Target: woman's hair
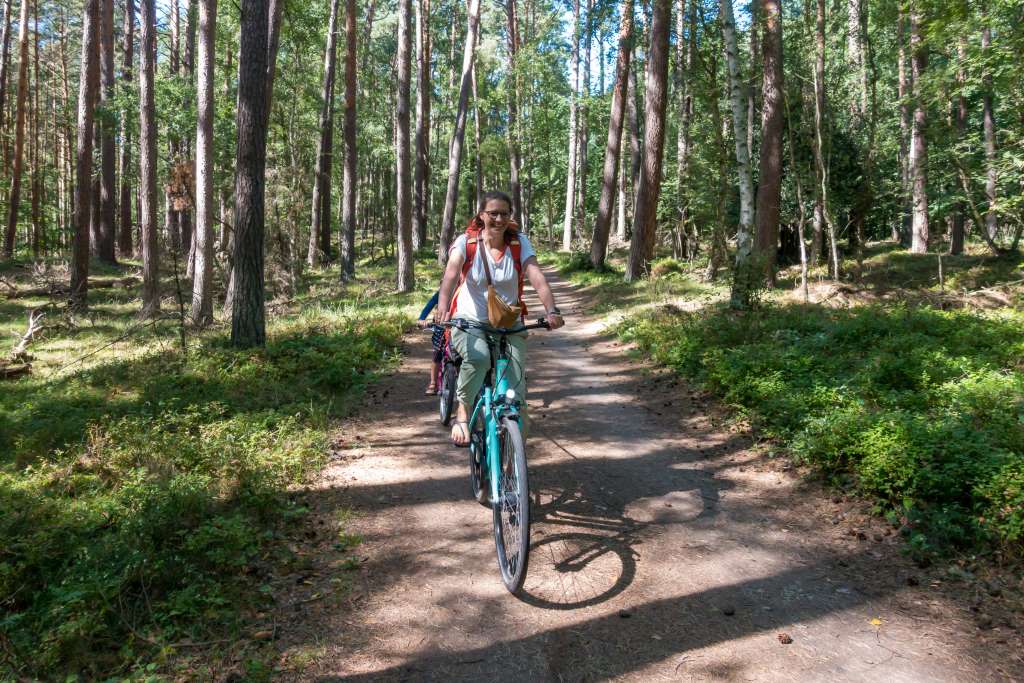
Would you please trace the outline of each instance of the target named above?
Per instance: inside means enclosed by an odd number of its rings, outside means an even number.
[[[513,204],[511,197],[506,193],[499,191],[488,191],[482,197],[478,212],[483,212],[488,202],[492,200],[497,200],[504,201],[508,206],[511,211]]]

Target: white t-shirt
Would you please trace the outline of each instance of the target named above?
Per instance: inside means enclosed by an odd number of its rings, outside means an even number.
[[[507,246],[501,258],[495,262],[490,249],[485,247],[482,238],[477,244],[475,260],[456,296],[456,307],[454,316],[482,322],[488,321],[487,300],[487,278],[482,259],[486,258],[491,270],[491,277],[497,294],[509,305],[515,307],[519,303],[518,280],[517,271],[513,262],[511,247]],[[518,237],[520,244],[520,263],[524,263],[536,253],[525,233],[519,232]],[[459,253],[466,257],[466,235],[462,233],[451,247],[451,253]]]

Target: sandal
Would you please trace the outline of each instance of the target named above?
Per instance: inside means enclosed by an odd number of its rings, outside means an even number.
[[[453,421],[452,438],[452,443],[457,447],[468,447],[470,441],[470,437],[468,429],[468,421]],[[465,442],[461,443],[455,439],[454,432],[457,427],[465,437]]]
[[[437,388],[435,383],[431,382],[427,386],[424,393],[429,396],[433,396],[438,394]]]

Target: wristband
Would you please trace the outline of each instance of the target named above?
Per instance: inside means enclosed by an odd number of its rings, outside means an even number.
[[[560,317],[562,316],[561,311],[556,307],[555,307],[548,311],[547,310],[547,315],[556,315]]]

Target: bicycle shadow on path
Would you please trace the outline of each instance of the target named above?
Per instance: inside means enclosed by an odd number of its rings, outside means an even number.
[[[357,549],[336,550],[330,538],[319,537],[308,545],[315,559],[281,591],[277,675],[282,680],[566,680],[715,678],[757,680],[941,680],[986,679],[995,666],[965,641],[969,619],[940,597],[905,583],[915,571],[889,536],[877,542],[848,535],[846,526],[828,524],[836,509],[816,489],[750,450],[750,436],[720,424],[697,391],[626,356],[618,342],[583,314],[586,302],[566,283],[550,275],[561,308],[570,314],[566,330],[531,335],[528,367],[532,424],[528,448],[533,524],[529,573],[520,599],[506,593],[497,573],[490,513],[469,497],[468,451],[451,447],[437,419],[436,400],[421,393],[430,366],[427,335],[410,336],[401,368],[370,391],[364,411],[336,433],[332,463],[304,497],[326,528],[341,513],[347,533],[363,538]],[[331,590],[334,581],[351,587],[332,600],[309,598]],[[782,645],[775,637],[784,628],[794,644]]]

